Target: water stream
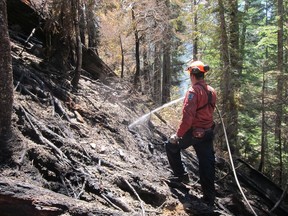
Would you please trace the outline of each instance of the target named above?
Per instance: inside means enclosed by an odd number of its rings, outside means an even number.
[[[142,123],[146,121],[152,114],[166,107],[168,107],[184,99],[184,96],[187,90],[190,86],[191,85],[190,80],[190,78],[187,72],[184,72],[186,67],[186,65],[190,60],[191,62],[191,55],[193,48],[191,44],[188,43],[184,45],[185,50],[184,55],[181,56],[179,60],[182,62],[185,62],[185,66],[184,63],[180,72],[180,77],[181,81],[179,87],[179,91],[176,93],[179,94],[183,97],[181,97],[165,104],[140,117],[128,126],[129,131],[130,130],[135,126],[140,123]]]
[[[176,99],[165,104],[157,108],[146,114],[145,114],[129,125],[128,128],[131,129],[136,125],[140,123],[145,122],[151,115],[152,114],[166,107],[168,107],[184,99],[184,97],[183,97]]]

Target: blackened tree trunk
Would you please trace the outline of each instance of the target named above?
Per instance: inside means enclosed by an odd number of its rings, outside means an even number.
[[[1,109],[0,116],[0,140],[3,137],[11,134],[11,118],[12,114],[13,96],[13,79],[12,68],[11,51],[9,34],[8,33],[7,21],[6,0],[0,0],[0,58],[0,111]]]
[[[98,28],[95,11],[96,11],[96,1],[88,1],[87,4],[87,23],[88,41],[88,47],[90,48],[94,48],[96,49],[98,44],[99,36]]]
[[[124,69],[125,59],[123,45],[121,36],[120,34],[119,38],[121,53],[121,78],[124,78]]]
[[[60,1],[56,3],[58,4],[53,4],[51,12],[51,20],[56,20],[59,25],[57,29],[57,33],[53,33],[56,31],[52,31],[53,27],[51,26],[47,26],[47,30],[51,36],[51,51],[50,55],[51,59],[50,60],[52,64],[59,68],[62,72],[66,72],[71,69],[70,64],[71,45],[71,41],[73,28],[73,18],[71,18],[71,6],[70,8],[71,3],[67,0]]]
[[[161,103],[164,104],[170,101],[170,97],[171,79],[171,50],[172,38],[173,36],[171,24],[167,21],[165,34],[163,48],[163,63],[162,88],[162,99]],[[167,0],[165,1],[167,13],[170,20],[171,16],[170,1]]]
[[[153,99],[156,104],[160,104],[161,102],[161,94],[162,96],[161,89],[161,62],[160,51],[160,47],[159,43],[157,43],[155,44],[154,55],[154,60],[153,77]]]
[[[197,33],[195,34],[194,34],[195,36],[193,38],[193,61],[198,60],[198,32],[197,32],[198,30],[198,13],[196,9],[195,11],[195,8],[197,4],[196,0],[191,0],[192,7],[193,21],[193,32]]]
[[[80,35],[82,44],[87,48],[88,48],[88,40],[86,38],[88,34],[87,29],[87,18],[86,13],[87,3],[86,3],[82,1],[79,4],[79,13],[80,11],[79,21]]]
[[[74,89],[77,89],[80,78],[82,66],[82,46],[80,34],[79,21],[79,0],[72,0],[71,2],[71,6],[74,16],[74,23],[76,42],[76,55],[77,59],[76,64],[75,73],[71,83]]]
[[[148,57],[148,52],[149,46],[146,40],[145,35],[142,40],[144,42],[142,42],[144,46],[143,53],[143,67],[142,71],[143,77],[143,86],[142,88],[144,93],[148,95],[149,95],[151,88],[150,71],[150,69]]]
[[[171,77],[171,60],[170,47],[170,43],[168,43],[164,46],[163,61],[163,67],[162,86],[162,104],[164,104],[170,101],[170,95]]]
[[[137,26],[136,21],[135,15],[134,8],[132,8],[132,18],[133,28],[135,40],[135,53],[136,69],[134,77],[134,87],[137,88],[139,87],[140,79],[140,41],[139,39]]]

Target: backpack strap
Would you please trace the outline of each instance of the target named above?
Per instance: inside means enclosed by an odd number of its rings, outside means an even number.
[[[202,87],[202,88],[206,93],[208,97],[208,102],[204,105],[196,109],[196,111],[198,111],[202,109],[208,105],[212,106],[214,108],[213,104],[212,103],[212,92],[208,90],[206,90],[206,89],[202,84],[198,83],[194,84],[197,85],[198,85]]]

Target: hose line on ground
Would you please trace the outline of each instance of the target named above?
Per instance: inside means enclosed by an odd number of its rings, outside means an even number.
[[[236,172],[232,157],[231,150],[230,152],[230,147],[226,131],[223,119],[217,106],[216,107],[219,117],[220,118],[224,133],[226,142],[229,155],[231,165],[235,180],[238,187],[244,199],[255,216],[257,216],[256,212],[254,210],[250,204],[243,191],[240,185]]]

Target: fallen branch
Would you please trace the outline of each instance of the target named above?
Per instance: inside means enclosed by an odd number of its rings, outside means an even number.
[[[163,119],[161,115],[159,113],[155,112],[154,115],[160,119],[163,123],[169,126],[171,125],[168,125],[167,121]]]
[[[124,181],[133,192],[134,194],[140,202],[141,207],[142,211],[142,216],[145,216],[145,211],[142,199],[140,197],[131,184],[125,179],[123,179]]]
[[[85,178],[84,181],[80,191],[77,195],[76,198],[79,199],[83,193],[84,193],[87,180]]]
[[[60,115],[60,116],[64,116],[66,120],[70,121],[69,122],[71,121],[70,118],[63,107],[62,106],[59,100],[55,97],[53,97],[53,104],[58,106],[55,106],[56,109],[57,107],[59,111],[57,113],[61,114]]]
[[[102,196],[104,196],[117,206],[123,211],[126,212],[133,212],[133,210],[125,203],[118,198],[116,198],[111,194],[113,193],[106,193],[105,196],[102,192],[101,195]]]
[[[280,198],[274,206],[269,212],[270,213],[272,213],[281,203],[284,199],[286,195],[288,188],[288,181],[286,184],[286,187],[282,194]]]
[[[30,39],[34,34],[36,30],[36,28],[33,28],[33,29],[29,36],[25,42],[24,46],[20,53],[19,54],[20,57],[27,46],[28,43]]]
[[[122,211],[122,209],[109,200],[104,194],[99,195],[105,200],[112,206],[116,209],[120,211]]]
[[[29,123],[30,123],[30,125],[35,132],[36,133],[43,144],[46,144],[56,151],[61,159],[63,160],[66,159],[65,163],[71,165],[68,159],[64,153],[56,146],[42,135],[42,133],[38,130],[37,129],[33,123],[32,122],[26,111],[22,106],[21,104],[20,107]]]

